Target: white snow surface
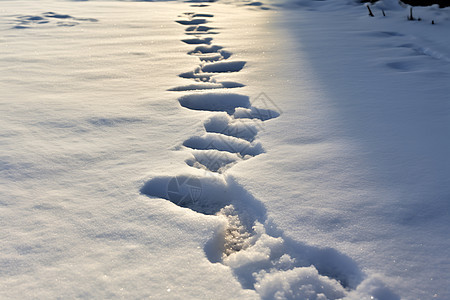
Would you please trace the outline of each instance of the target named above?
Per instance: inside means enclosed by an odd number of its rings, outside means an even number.
[[[407,21],[409,7],[387,0],[370,5],[375,17],[369,17],[366,6],[351,0],[322,1],[300,0],[194,2],[10,0],[0,2],[0,299],[91,299],[110,298],[142,299],[449,299],[450,230],[450,8],[427,7],[413,8],[415,21]]]

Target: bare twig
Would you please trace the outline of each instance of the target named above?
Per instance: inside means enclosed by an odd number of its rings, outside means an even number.
[[[369,11],[369,16],[374,17],[374,16],[368,4],[367,7]]]

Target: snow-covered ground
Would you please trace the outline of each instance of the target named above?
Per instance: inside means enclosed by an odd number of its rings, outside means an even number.
[[[0,298],[40,298],[273,299],[449,299],[450,240],[447,233],[450,227],[450,100],[450,9],[414,8],[415,21],[407,21],[409,9],[389,0],[371,6],[375,17],[369,17],[366,6],[350,1],[320,1],[224,2],[212,3],[188,2],[50,1],[1,1],[0,12],[0,186]]]

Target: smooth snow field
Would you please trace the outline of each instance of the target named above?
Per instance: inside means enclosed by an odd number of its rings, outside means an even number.
[[[411,9],[395,0],[384,0],[370,5],[374,18],[365,5],[353,0],[299,0],[190,2],[172,1],[10,1],[0,1],[0,299],[379,299],[450,299],[450,8],[413,7],[413,20],[407,20]]]

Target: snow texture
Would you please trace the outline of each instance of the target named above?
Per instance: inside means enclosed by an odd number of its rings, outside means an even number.
[[[304,0],[232,1],[202,2],[6,0],[0,10],[0,129],[0,227],[0,299],[100,298],[153,299],[449,299],[450,229],[450,101],[450,51],[449,42],[450,8],[414,7],[412,19],[410,7],[395,0],[381,0],[374,4],[351,0],[322,1]]]

